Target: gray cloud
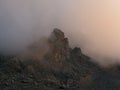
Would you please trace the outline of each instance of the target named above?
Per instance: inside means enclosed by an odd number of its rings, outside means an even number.
[[[89,55],[95,59],[99,57],[98,62],[103,64],[107,64],[107,62],[112,63],[116,63],[120,62],[120,31],[120,24],[119,26],[120,20],[120,1],[116,0],[102,0],[98,1],[94,0],[33,0],[1,0],[0,3],[0,52],[3,53],[15,53],[20,51],[26,47],[27,45],[43,36],[48,36],[52,30],[52,29],[57,27],[63,30],[66,34],[70,40],[71,44],[71,46],[79,46],[82,48],[83,52]],[[111,60],[107,58],[112,58],[112,60]]]

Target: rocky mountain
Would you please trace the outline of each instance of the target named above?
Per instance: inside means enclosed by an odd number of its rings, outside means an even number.
[[[83,54],[80,48],[78,47],[72,48],[69,46],[69,42],[62,31],[56,28],[55,28],[51,34],[49,38],[44,38],[39,41],[32,44],[28,47],[28,49],[23,52],[22,55],[11,56],[7,56],[1,55],[0,58],[0,90],[119,90],[120,88],[120,76],[119,78],[120,73],[118,69],[119,69],[119,67],[114,70],[112,69],[114,68],[104,69],[100,67],[100,66],[95,63],[92,62],[91,58]]]

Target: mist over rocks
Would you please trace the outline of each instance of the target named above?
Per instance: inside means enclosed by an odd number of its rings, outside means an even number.
[[[0,56],[0,71],[2,74],[1,76],[5,74],[6,74],[6,78],[8,77],[10,78],[7,80],[13,81],[12,83],[5,80],[4,82],[6,82],[10,89],[11,84],[16,86],[19,84],[23,85],[26,84],[30,87],[32,88],[34,87],[39,88],[43,88],[44,84],[47,83],[51,86],[50,87],[46,86],[44,87],[48,88],[47,90],[50,88],[57,89],[64,88],[62,89],[73,88],[81,88],[80,85],[80,83],[84,85],[89,86],[93,79],[92,72],[90,72],[95,70],[95,74],[97,71],[94,69],[92,68],[97,67],[96,65],[91,63],[87,57],[88,56],[83,55],[79,47],[74,49],[70,48],[68,39],[65,37],[64,32],[63,32],[59,29],[55,28],[51,34],[49,38],[45,38],[41,40],[43,40],[43,44],[40,39],[38,42],[34,43],[28,47],[28,50],[20,56],[15,56],[11,57],[7,56]],[[88,67],[92,67],[87,69],[83,68],[85,67],[84,65],[85,63],[89,63]],[[32,87],[30,84],[36,82],[37,84],[41,84],[40,87],[34,85],[34,83]],[[49,48],[46,52],[46,46],[44,48],[44,44],[48,44],[46,45],[49,46]],[[81,75],[85,75],[86,80],[85,79],[83,84],[82,79],[83,78],[84,79],[85,78]],[[79,70],[80,68],[83,69],[84,73],[81,73],[81,70]],[[86,83],[88,79],[86,77],[89,77],[89,83]],[[11,79],[13,78],[8,75],[14,76],[14,79]],[[0,83],[3,79],[5,78],[1,78]],[[81,82],[79,82],[79,81],[81,77]],[[42,80],[39,82],[36,80]],[[13,83],[18,83],[16,84],[12,84]],[[5,87],[0,87],[0,88],[4,88]],[[19,86],[16,88],[20,88]],[[52,83],[54,84],[49,84]],[[35,80],[34,78],[35,76]],[[75,86],[74,84],[75,82]]]
[[[61,89],[67,89],[71,88],[77,90],[77,88],[84,87],[84,85],[87,87],[91,87],[95,86],[102,87],[104,86],[108,88],[109,87],[116,90],[119,89],[119,81],[120,83],[119,77],[110,76],[112,74],[118,74],[114,76],[120,76],[119,68],[120,60],[120,0],[58,0],[13,0],[0,0],[0,61],[0,84],[1,90],[12,88],[16,88],[16,86],[21,87],[25,84],[30,84],[27,86],[32,86],[36,85],[37,87],[36,81],[43,89],[45,84],[49,90],[49,85],[54,84],[53,88],[56,90]],[[42,80],[40,83],[35,78]],[[57,28],[53,30],[54,27],[58,27]],[[44,80],[42,79],[44,76]],[[11,86],[14,85],[15,87]],[[24,88],[21,89],[24,90]]]
[[[60,89],[67,90],[65,89],[74,90],[78,90],[82,89],[89,90],[89,89],[96,90],[102,90],[107,89],[109,90],[109,88],[119,90],[119,83],[120,79],[118,78],[119,74],[120,76],[119,67],[115,66],[112,68],[102,68],[97,64],[91,61],[93,59],[83,54],[81,49],[80,48],[80,47],[71,48],[69,45],[69,41],[66,37],[64,33],[59,29],[55,28],[52,33],[51,33],[49,38],[44,38],[37,41],[33,43],[27,48],[26,52],[23,52],[22,55],[16,56],[5,56],[0,55],[0,82],[1,84],[0,89],[8,90],[9,89],[15,90],[18,89],[26,90],[27,89],[35,90],[37,88],[38,90],[40,89],[51,90],[49,89],[58,90],[62,90]]]
[[[66,35],[69,39],[70,43],[69,41],[71,47],[81,47],[81,49],[84,53],[93,58],[95,62],[102,64],[115,64],[119,63],[120,57],[119,58],[120,48],[120,24],[119,26],[120,20],[119,18],[120,14],[120,8],[119,4],[120,2],[117,0],[108,0],[104,1],[102,0],[98,1],[92,0],[59,0],[61,1],[53,0],[38,0],[34,1],[30,0],[1,0],[0,3],[0,53],[9,55],[19,53],[23,51],[25,49],[32,43],[38,40],[43,37],[49,37],[50,31],[51,33],[54,27],[61,28]],[[113,58],[109,60],[108,58]]]
[[[56,69],[64,66],[64,61],[65,63],[67,59],[68,61],[71,57],[71,53],[72,49],[69,45],[69,42],[67,38],[65,37],[64,32],[63,32],[59,29],[55,28],[48,38],[44,38],[37,41],[31,44],[20,56],[20,57],[24,63],[25,62],[26,64],[30,64],[28,63],[32,62],[31,65],[34,61],[35,63],[38,62],[38,67],[41,62],[42,66]]]

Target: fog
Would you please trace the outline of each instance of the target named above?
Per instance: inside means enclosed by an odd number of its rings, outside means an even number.
[[[64,31],[66,35],[70,40],[70,43],[71,47],[77,46],[81,47],[83,52],[91,57],[95,59],[95,61],[100,63],[103,64],[113,64],[120,63],[120,10],[120,1],[118,0],[65,0],[14,0],[0,0],[0,53],[9,54],[13,54],[17,53],[21,51],[29,45],[29,44],[42,37],[48,37],[51,32],[52,32],[53,28],[58,28]]]

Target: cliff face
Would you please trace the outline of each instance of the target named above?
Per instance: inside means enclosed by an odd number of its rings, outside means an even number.
[[[91,58],[90,58],[82,53],[81,49],[79,47],[71,48],[70,48],[68,39],[67,39],[62,31],[56,28],[57,29],[54,29],[49,38],[45,38],[40,40],[41,41],[36,42],[29,46],[28,50],[23,53],[22,55],[18,56],[0,56],[0,89],[3,90],[25,90],[23,89],[32,90],[92,90],[108,90],[112,89],[115,90],[119,90],[119,84],[120,80],[119,79],[109,75],[106,71],[101,69],[99,66],[92,62],[91,63]]]

